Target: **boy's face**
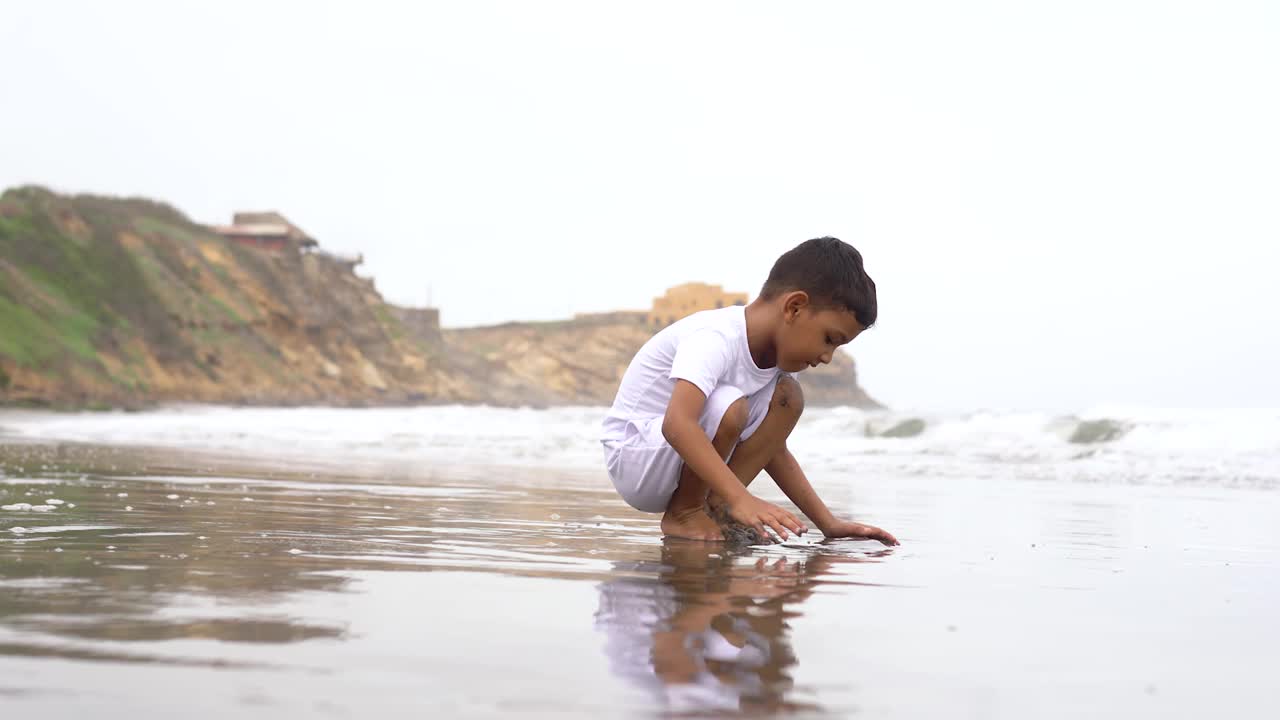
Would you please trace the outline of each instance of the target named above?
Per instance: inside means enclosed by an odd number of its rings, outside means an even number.
[[[797,372],[823,364],[830,363],[837,348],[851,341],[865,329],[853,313],[842,308],[838,309],[828,308],[817,309],[809,303],[805,292],[796,293],[805,297],[790,299],[784,303],[784,317],[777,341],[777,366],[785,372]]]

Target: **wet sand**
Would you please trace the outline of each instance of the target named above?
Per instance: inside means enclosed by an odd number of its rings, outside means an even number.
[[[835,478],[817,487],[836,511],[889,528],[904,544],[891,550],[870,542],[834,541],[738,548],[660,539],[656,517],[634,512],[617,499],[601,471],[288,460],[203,455],[175,450],[0,442],[0,504],[52,508],[0,510],[0,704],[8,718],[319,717],[657,716],[695,714],[967,718],[1280,716],[1274,669],[1280,666],[1280,493],[1271,490],[983,479],[940,482],[935,478]],[[783,500],[763,477],[759,494]]]

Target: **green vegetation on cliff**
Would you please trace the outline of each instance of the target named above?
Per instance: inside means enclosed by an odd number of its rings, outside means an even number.
[[[233,244],[191,221],[172,207],[142,199],[59,195],[38,187],[23,187],[0,194],[0,372],[4,372],[0,400],[77,406],[92,401],[132,404],[163,400],[294,402],[358,396],[368,389],[357,378],[377,377],[381,391],[422,394],[433,380],[421,372],[401,373],[405,358],[426,351],[417,341],[384,337],[394,322],[365,282],[326,257],[302,258],[298,252],[274,254]],[[349,336],[363,325],[380,329],[356,340]],[[386,381],[404,374],[403,383]]]
[[[52,362],[64,370],[67,363],[76,362],[96,371],[103,370],[97,359],[96,345],[108,341],[112,329],[141,328],[153,342],[171,341],[174,336],[162,313],[150,296],[149,288],[133,257],[115,238],[129,224],[122,210],[157,212],[167,217],[182,219],[173,209],[143,201],[108,201],[98,198],[79,198],[73,211],[70,201],[38,188],[23,188],[0,195],[0,352],[28,368]]]

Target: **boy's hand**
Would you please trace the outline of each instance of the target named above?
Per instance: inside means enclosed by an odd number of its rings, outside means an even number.
[[[823,534],[829,538],[841,538],[874,539],[887,546],[895,546],[900,544],[895,537],[886,531],[874,526],[854,522],[838,521],[830,527],[823,529]]]
[[[803,534],[807,529],[794,515],[772,504],[745,493],[742,498],[728,507],[728,514],[735,520],[754,529],[760,537],[769,540],[771,536],[765,531],[766,526],[773,529],[781,539],[785,540],[789,537],[788,530],[798,535]]]

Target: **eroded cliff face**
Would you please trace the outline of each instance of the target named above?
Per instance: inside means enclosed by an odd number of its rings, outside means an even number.
[[[64,406],[129,406],[174,401],[237,403],[378,403],[478,400],[464,384],[455,383],[433,358],[442,348],[407,337],[369,281],[356,277],[348,263],[322,253],[272,252],[240,246],[206,230],[167,206],[144,200],[57,195],[38,188],[23,188],[0,195],[0,399],[10,402]]]
[[[423,313],[387,305],[369,280],[356,276],[348,262],[324,253],[276,252],[236,245],[194,223],[172,208],[149,200],[58,195],[39,188],[19,188],[0,195],[0,403],[71,407],[139,407],[166,402],[274,404],[335,404],[484,403],[502,405],[609,404],[626,364],[651,333],[628,315],[553,323],[515,324],[441,332],[420,321]],[[875,405],[857,385],[852,360],[842,354],[828,367],[800,374],[811,403]]]

